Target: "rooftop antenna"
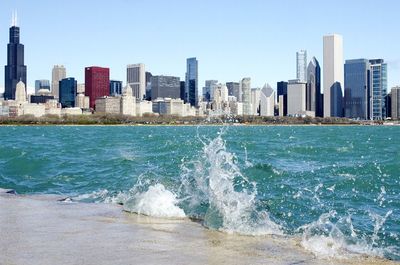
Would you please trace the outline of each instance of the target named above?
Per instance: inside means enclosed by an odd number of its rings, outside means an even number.
[[[12,14],[11,26],[13,27],[17,27],[17,12],[15,9]]]

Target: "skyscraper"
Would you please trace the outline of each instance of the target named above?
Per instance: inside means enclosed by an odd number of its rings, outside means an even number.
[[[193,106],[197,106],[198,104],[198,62],[195,56],[194,58],[189,58],[187,59],[187,63],[185,79],[185,102],[189,103]]]
[[[228,95],[231,96],[235,96],[237,100],[237,101],[241,102],[242,101],[240,87],[240,83],[238,82],[227,82],[226,85],[228,89]]]
[[[395,87],[391,89],[391,118],[396,120],[400,119],[400,87]]]
[[[280,112],[280,116],[286,116],[287,114],[287,94],[288,82],[282,81],[278,82],[277,83],[277,100],[280,106],[282,106],[282,108]],[[282,100],[284,102],[281,102],[281,98]]]
[[[249,78],[243,78],[241,81],[242,100],[243,104],[243,115],[250,115],[252,114],[251,97],[251,79]]]
[[[335,34],[331,35],[323,36],[323,74],[324,112],[324,117],[333,117],[337,115],[341,115],[344,112],[339,110],[342,103],[343,99],[340,98],[340,93],[343,95],[344,72],[343,57],[343,40],[342,36]],[[342,92],[339,93],[338,88]]]
[[[122,95],[122,81],[114,80],[110,80],[110,95],[113,96]]]
[[[66,78],[66,70],[64,66],[62,65],[55,65],[52,70],[52,79],[51,90],[55,98],[59,99],[59,81],[65,78]]]
[[[59,83],[59,101],[61,104],[63,108],[70,107],[68,108],[75,107],[75,101],[77,93],[77,81],[72,77],[68,78],[66,78],[62,79]]]
[[[97,98],[105,96],[109,96],[109,82],[110,84],[109,77],[110,73],[109,68],[105,68],[92,66],[93,67],[85,67],[85,95],[90,98],[90,102],[89,106],[93,109],[95,108],[95,102]]]
[[[314,112],[316,117],[323,117],[323,110],[321,90],[321,71],[319,63],[315,57],[313,57],[308,66],[307,71],[307,79],[306,102],[306,110]]]
[[[370,95],[370,118],[374,120],[382,120],[386,118],[386,111],[385,100],[387,93],[387,65],[383,59],[375,59],[370,61],[371,88]]]
[[[346,60],[344,67],[344,103],[345,117],[350,118],[356,118],[360,119],[365,120],[369,119],[369,105],[370,83],[370,70],[369,72],[370,66],[368,59],[356,59],[354,60]]]
[[[296,70],[297,76],[296,78],[303,82],[305,82],[307,79],[307,75],[306,77],[307,71],[306,73],[307,67],[307,52],[306,50],[302,50],[296,53]]]
[[[166,98],[179,99],[180,97],[180,79],[179,77],[169,76],[152,76],[151,81],[151,96],[152,100],[155,100],[159,98]]]
[[[301,81],[297,79],[293,79],[295,80],[289,80],[287,90],[287,115],[294,116],[300,115],[304,115],[306,112],[306,91],[307,83]]]
[[[35,80],[35,94],[37,94],[40,89],[45,89],[49,91],[50,93],[50,81],[48,80]]]
[[[24,64],[24,45],[20,43],[20,29],[17,24],[17,14],[13,13],[12,19],[11,26],[9,30],[9,43],[7,46],[7,64],[5,67],[5,84],[4,99],[7,100],[11,99],[15,99],[16,87],[17,83],[21,81],[25,84],[27,84],[27,68]],[[26,85],[25,88],[26,91]]]
[[[203,89],[203,97],[206,102],[209,102],[213,100],[214,92],[213,90],[216,85],[218,84],[218,80],[206,80],[205,83],[205,87]]]
[[[138,100],[142,100],[145,98],[146,92],[146,75],[145,66],[142,62],[138,64],[133,64],[127,65],[127,83],[129,84],[133,91],[133,96]]]

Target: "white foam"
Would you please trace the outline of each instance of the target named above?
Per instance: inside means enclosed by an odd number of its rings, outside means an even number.
[[[124,209],[128,211],[150,216],[154,217],[165,218],[183,218],[186,216],[183,210],[177,206],[178,200],[175,194],[165,188],[164,185],[158,183],[154,185],[149,187],[147,191],[140,193],[133,194],[133,196],[124,203]]]

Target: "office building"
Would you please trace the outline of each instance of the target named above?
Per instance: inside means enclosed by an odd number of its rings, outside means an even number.
[[[195,57],[193,58],[188,58],[187,61],[186,68],[185,83],[186,87],[185,88],[185,103],[188,102],[192,106],[198,106],[198,61]]]
[[[103,97],[105,96],[109,96],[109,88],[110,78],[109,80],[110,73],[109,68],[105,68],[93,66],[91,67],[85,67],[85,95],[90,98],[90,103],[89,105],[91,109],[95,109],[95,103],[97,98]]]
[[[185,101],[185,90],[186,88],[185,81],[180,81],[180,98]]]
[[[321,92],[321,71],[319,63],[317,59],[313,57],[308,66],[307,71],[307,79],[306,102],[306,110],[309,111],[314,112],[316,117],[323,117],[323,100]]]
[[[385,100],[387,93],[387,65],[383,59],[372,59],[374,60],[369,60],[370,66],[371,85],[370,98],[370,118],[373,120],[384,120],[386,117],[386,107]]]
[[[287,116],[287,92],[288,82],[282,81],[278,82],[277,83],[277,99],[279,107],[279,116]]]
[[[146,94],[145,99],[149,101],[150,99],[151,101],[151,77],[153,76],[151,72],[146,72],[145,76],[146,82]]]
[[[294,116],[305,115],[306,113],[306,91],[307,83],[301,81],[297,79],[293,80],[289,80],[287,88],[287,115],[290,116]]]
[[[113,96],[121,95],[122,93],[122,81],[112,80],[110,80],[110,95]]]
[[[4,100],[10,100],[15,99],[16,89],[17,83],[21,81],[25,84],[27,84],[27,68],[24,64],[24,45],[20,43],[20,29],[17,24],[17,14],[13,13],[12,22],[9,31],[9,42],[7,46],[7,64],[5,67],[5,81]]]
[[[398,86],[391,89],[391,118],[395,120],[399,120],[400,118],[400,87]]]
[[[306,73],[307,67],[307,52],[306,50],[302,50],[296,53],[296,78],[303,82],[306,82],[307,80],[307,71]]]
[[[240,85],[242,93],[243,111],[243,115],[252,115],[251,96],[251,79],[249,78],[243,78],[241,81]]]
[[[48,90],[50,93],[50,81],[48,80],[35,80],[35,94],[38,94],[38,91],[42,89]]]
[[[55,65],[52,70],[52,77],[51,90],[53,94],[54,97],[58,99],[59,97],[59,81],[60,81],[65,78],[66,78],[66,68],[62,65]]]
[[[324,112],[324,117],[342,117],[343,111],[339,109],[343,106],[343,98],[340,98],[340,94],[343,95],[344,75],[343,52],[343,40],[342,36],[335,34],[331,35],[325,36],[323,38],[323,74]],[[339,88],[342,91],[338,91]]]
[[[251,100],[251,115],[259,115],[260,104],[261,88],[253,88],[252,87],[250,96]]]
[[[369,119],[370,115],[369,105],[370,85],[370,67],[369,60],[365,59],[356,59],[352,60],[346,60],[344,68],[344,111],[345,117],[349,118],[365,120]]]
[[[30,103],[34,103],[39,104],[39,103],[44,104],[49,100],[54,100],[54,96],[52,95],[50,90],[47,88],[41,88],[43,89],[39,89],[35,94],[30,96]]]
[[[275,98],[275,92],[269,84],[266,84],[261,90],[260,96],[259,115],[264,117],[273,116],[274,116]]]
[[[204,101],[208,102],[213,101],[214,90],[213,92],[214,86],[218,84],[218,80],[206,80],[205,83],[205,87],[203,87],[203,97]]]
[[[127,65],[127,84],[129,84],[133,91],[133,96],[138,100],[142,100],[145,98],[146,92],[146,75],[145,66],[142,62],[138,64],[133,64]]]
[[[71,108],[75,107],[75,101],[77,93],[77,82],[75,78],[69,77],[71,78],[66,78],[62,79],[59,83],[59,101],[61,104],[63,109],[64,108]]]
[[[228,89],[228,92],[229,96],[235,96],[237,100],[237,101],[241,102],[242,100],[240,88],[240,83],[238,82],[227,82],[226,85]]]
[[[179,99],[180,97],[180,79],[179,77],[169,76],[165,76],[159,75],[161,76],[152,76],[151,81],[151,96],[152,100],[155,100],[159,98],[166,98]]]

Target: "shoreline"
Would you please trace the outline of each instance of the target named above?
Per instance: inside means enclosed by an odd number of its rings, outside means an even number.
[[[155,218],[124,212],[120,205],[73,202],[64,202],[65,197],[58,195],[19,195],[10,193],[0,188],[0,231],[7,231],[0,238],[0,264],[7,264],[122,264],[310,264],[398,264],[397,262],[379,258],[361,256],[356,258],[338,259],[321,259],[302,248],[296,238],[288,236],[247,236],[225,233],[208,229],[188,219],[167,219]]]

